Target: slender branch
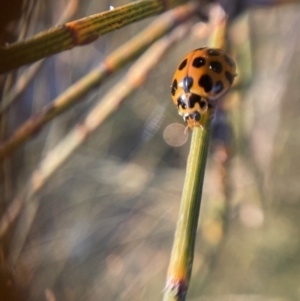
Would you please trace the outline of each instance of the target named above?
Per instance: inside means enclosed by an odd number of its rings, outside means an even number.
[[[200,206],[204,176],[210,133],[210,122],[209,113],[204,117],[203,128],[194,128],[186,172],[186,176],[182,196],[180,210],[172,251],[168,272],[165,292],[163,300],[184,300],[187,290],[192,267],[194,250]]]
[[[14,101],[24,90],[30,82],[34,77],[44,62],[46,60],[41,60],[35,63],[25,70],[23,74],[18,78],[16,83],[4,96],[1,102],[0,107],[0,117]],[[71,0],[68,4],[57,23],[65,22],[70,19],[73,14],[77,11],[78,5],[78,0]]]
[[[96,40],[100,36],[129,24],[163,12],[185,2],[182,0],[140,0],[116,8],[112,10],[107,11],[90,16],[55,27],[40,33],[33,37],[22,42],[19,42],[0,48],[0,73],[4,73],[24,65],[66,50],[72,49],[74,47],[88,44]]]
[[[210,109],[201,117],[202,128],[198,127],[193,129],[191,145],[187,164],[185,181],[181,199],[180,209],[170,261],[167,276],[163,300],[166,301],[184,301],[187,293],[193,264],[194,252],[202,193],[205,170],[210,136],[210,121],[214,111]],[[223,17],[212,33],[209,45],[222,48],[223,47],[227,21],[226,17]]]

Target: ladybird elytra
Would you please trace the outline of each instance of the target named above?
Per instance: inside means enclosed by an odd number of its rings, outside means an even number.
[[[171,89],[171,96],[175,105],[177,106],[179,115],[181,115],[187,123],[189,128],[193,128],[201,125],[201,117],[203,113],[207,112],[208,108],[214,108],[216,104],[216,100],[225,94],[231,86],[236,75],[236,66],[233,59],[221,49],[204,47],[190,52],[182,59],[176,70],[172,80]]]

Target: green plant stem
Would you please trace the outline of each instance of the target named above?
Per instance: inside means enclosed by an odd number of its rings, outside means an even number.
[[[35,76],[40,69],[44,61],[45,60],[41,60],[33,64],[22,73],[23,74],[18,73],[18,78],[14,84],[12,88],[4,92],[4,95],[1,101],[0,108],[0,117],[6,110],[17,98],[25,89]],[[78,4],[78,0],[71,0],[68,4],[57,22],[58,25],[67,21],[77,12]],[[22,33],[24,33],[24,30],[22,28]],[[10,76],[14,76],[12,72]]]
[[[85,45],[94,41],[100,36],[129,24],[145,18],[165,11],[185,2],[182,0],[171,0],[167,1],[157,0],[140,0],[100,13],[61,25],[40,33],[33,37],[27,40],[9,45],[0,48],[0,73],[4,73],[26,64],[34,62],[38,60],[77,46]]]
[[[213,109],[209,109],[206,114],[201,117],[201,121],[202,127],[194,128],[193,131],[190,151],[187,164],[185,181],[181,201],[177,226],[169,265],[166,282],[166,286],[163,301],[184,301],[186,296],[190,279],[192,269],[196,236],[201,201],[205,169],[209,144],[210,132],[210,122],[213,115]],[[214,29],[207,44],[211,47],[224,48],[227,25],[227,17],[225,16],[220,18],[216,24]]]
[[[164,294],[164,301],[175,301],[184,300],[189,282],[191,273],[198,220],[199,215],[205,169],[210,135],[210,112],[207,116],[203,116],[203,128],[199,127],[193,129],[191,145],[190,151],[187,164],[187,168],[177,226],[167,277],[166,288]]]

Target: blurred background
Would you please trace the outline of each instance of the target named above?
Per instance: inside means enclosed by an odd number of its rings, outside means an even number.
[[[170,85],[174,70],[184,55],[194,49],[207,45],[216,15],[220,14],[220,8],[213,6],[209,12],[210,23],[202,23],[196,18],[189,34],[166,53],[163,59],[150,73],[145,83],[132,94],[50,179],[45,186],[23,209],[20,215],[0,241],[0,300],[94,301],[99,300],[161,300],[179,207],[191,134],[184,134],[185,126],[170,98]],[[238,65],[238,78],[234,88],[222,100],[213,123],[213,133],[205,180],[192,279],[187,299],[206,301],[283,301],[300,299],[300,158],[300,96],[299,74],[300,66],[300,3],[285,3],[281,5],[247,8],[235,16],[228,29],[228,48]],[[108,34],[91,44],[73,49],[48,58],[28,86],[1,119],[1,137],[7,137],[20,125],[93,68],[115,49],[131,38],[156,18],[152,17]],[[123,78],[129,68],[128,64],[66,113],[58,117],[1,164],[0,216],[4,216],[10,203],[26,185],[29,178],[43,158],[77,123],[81,121],[97,102]],[[55,25],[69,5],[73,5],[70,19],[74,20],[124,4],[129,1],[73,1],[29,1],[1,3],[1,45],[17,40],[20,33],[26,27],[24,35],[29,36]],[[3,75],[0,82],[3,99],[10,88]],[[11,87],[18,79],[26,67],[13,74]],[[236,11],[233,0],[232,11]]]

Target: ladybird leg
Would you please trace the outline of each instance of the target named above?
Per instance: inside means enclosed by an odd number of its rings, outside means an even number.
[[[188,133],[188,131],[190,128],[188,124],[185,128],[184,133],[186,136]]]

